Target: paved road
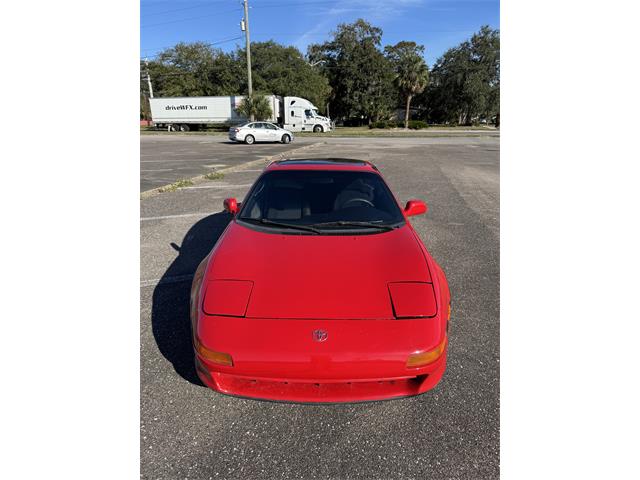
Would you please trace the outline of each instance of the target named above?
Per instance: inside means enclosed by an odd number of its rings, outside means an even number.
[[[147,198],[141,202],[141,467],[142,478],[439,478],[474,479],[499,478],[499,138],[443,139],[340,139],[309,148],[303,156],[339,156],[374,160],[400,200],[422,198],[430,205],[428,214],[412,220],[424,243],[448,274],[453,299],[448,368],[438,387],[422,396],[383,402],[345,405],[303,405],[262,402],[224,396],[202,387],[193,368],[188,319],[189,279],[200,259],[207,254],[229,219],[221,210],[222,199],[227,196],[242,198],[259,173],[257,167],[191,188]]]
[[[293,149],[305,143],[309,143],[307,139],[298,139],[290,144],[286,145],[278,143],[260,143],[252,145],[241,144],[229,141],[226,136],[216,135],[141,135],[140,141],[141,157],[140,171],[141,175],[140,190],[144,191],[172,183],[181,178],[191,178],[211,171],[217,168],[222,168],[257,159],[263,156],[273,155]]]
[[[347,138],[311,136],[298,136],[289,146],[278,143],[263,143],[248,145],[231,142],[224,135],[210,135],[148,134],[141,135],[140,144],[141,155],[140,172],[140,188],[142,192],[172,183],[179,179],[190,178],[207,173],[213,170],[237,165],[249,161],[293,150],[303,145],[325,143],[330,145],[355,144],[364,146],[369,145],[393,144],[395,138],[373,137]],[[398,139],[404,144],[454,144],[468,141],[468,138],[450,137],[416,138]],[[497,132],[478,132],[486,138],[491,138]]]

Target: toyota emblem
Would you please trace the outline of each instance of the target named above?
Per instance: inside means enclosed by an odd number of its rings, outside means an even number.
[[[312,334],[314,340],[318,342],[323,342],[327,339],[328,335],[328,333],[324,330],[314,330]]]

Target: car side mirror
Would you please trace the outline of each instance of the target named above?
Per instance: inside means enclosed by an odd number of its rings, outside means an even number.
[[[224,209],[225,211],[233,215],[234,215],[238,212],[239,208],[239,204],[235,198],[227,198],[223,200]]]
[[[423,214],[427,212],[428,208],[425,202],[416,199],[412,199],[407,202],[405,207],[404,212],[407,217],[417,215]]]

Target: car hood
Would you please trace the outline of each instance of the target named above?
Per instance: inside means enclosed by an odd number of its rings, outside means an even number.
[[[245,316],[254,318],[327,319],[389,319],[395,318],[388,284],[395,282],[431,282],[431,276],[422,250],[411,228],[407,225],[393,231],[363,235],[292,235],[260,232],[234,222],[229,226],[215,247],[207,275],[207,283],[213,287],[221,280],[237,281],[223,284],[241,290],[246,302]],[[233,293],[224,292],[224,297],[237,299]]]

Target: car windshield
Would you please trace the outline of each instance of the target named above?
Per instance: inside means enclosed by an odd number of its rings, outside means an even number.
[[[368,233],[379,233],[404,224],[404,218],[393,196],[380,176],[372,172],[325,170],[286,170],[267,172],[261,177],[250,192],[237,217],[239,221],[262,228],[298,230],[296,233],[322,233],[338,230],[358,230]]]

